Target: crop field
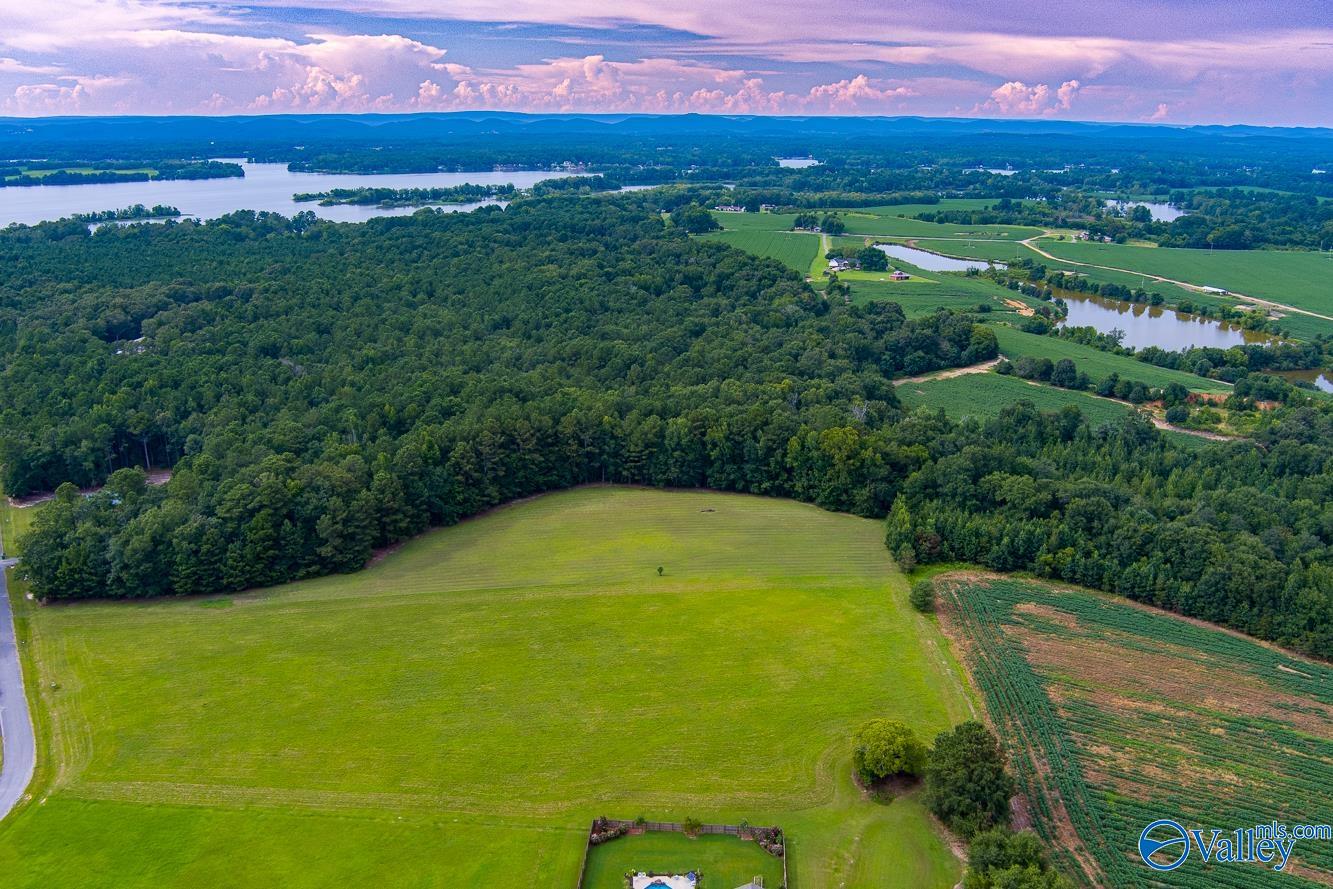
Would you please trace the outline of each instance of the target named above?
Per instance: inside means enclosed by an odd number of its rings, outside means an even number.
[[[969,662],[993,723],[1002,738],[1034,824],[1070,874],[1083,874],[1086,885],[1220,889],[1333,886],[1333,842],[1310,840],[1297,842],[1286,873],[1259,864],[1204,864],[1194,852],[1178,870],[1154,873],[1139,860],[1137,842],[1144,825],[1169,817],[1190,828],[1231,830],[1263,823],[1328,823],[1333,787],[1333,669],[1220,630],[1100,594],[993,576],[949,575],[942,580],[941,618]]]
[[[586,488],[540,497],[416,538],[364,571],[209,599],[37,606],[13,586],[14,606],[38,725],[37,799],[0,824],[0,870],[8,887],[385,886],[442,887],[573,886],[590,821],[596,816],[782,825],[790,843],[794,889],[954,886],[961,870],[911,795],[883,805],[863,797],[850,778],[851,731],[873,715],[903,719],[925,739],[972,714],[975,704],[938,628],[907,605],[907,583],[885,554],[882,524],[781,500],[711,493]]]
[[[1010,327],[994,325],[1001,353],[1012,360],[1021,357],[1045,357],[1055,361],[1065,358],[1072,359],[1079,370],[1086,372],[1094,381],[1100,381],[1114,372],[1122,378],[1140,381],[1151,386],[1164,387],[1175,381],[1194,391],[1205,392],[1229,392],[1231,387],[1222,382],[1211,380],[1190,373],[1160,367],[1128,357],[1111,353],[1060,338],[1027,333]]]
[[[1042,240],[1041,247],[1057,257],[1159,275],[1204,286],[1215,286],[1333,316],[1333,292],[1328,283],[1333,274],[1333,253],[1258,250],[1234,251],[1136,247],[1112,244]]]
[[[1131,410],[1127,405],[1081,392],[1031,383],[1013,376],[985,372],[930,380],[918,383],[900,382],[895,390],[899,398],[909,408],[925,407],[944,410],[947,415],[956,419],[971,417],[984,420],[996,416],[1005,408],[1020,401],[1030,401],[1043,412],[1059,411],[1067,405],[1076,405],[1093,426],[1117,422]]]
[[[704,239],[720,241],[742,250],[761,256],[775,259],[804,275],[810,274],[812,265],[819,255],[820,239],[818,235],[813,234],[772,231],[743,230],[715,232],[704,235]]]
[[[751,841],[723,835],[702,835],[693,839],[679,833],[651,832],[636,836],[627,836],[590,848],[584,889],[625,889],[625,874],[630,871],[649,871],[679,874],[694,872],[700,874],[702,885],[732,889],[750,882],[754,876],[762,876],[766,887],[781,887],[783,873],[782,860],[768,853]]]

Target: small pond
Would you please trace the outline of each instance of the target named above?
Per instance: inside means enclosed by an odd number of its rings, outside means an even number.
[[[1130,208],[1137,207],[1145,207],[1149,210],[1154,221],[1169,222],[1188,214],[1174,205],[1166,203],[1135,201],[1120,201],[1112,199],[1107,199],[1104,204],[1109,208],[1118,208],[1127,213]]]
[[[908,246],[895,244],[879,244],[875,246],[892,257],[909,263],[927,271],[946,272],[965,272],[970,269],[984,270],[989,266],[985,260],[963,259],[943,255]],[[994,266],[1002,269],[1006,267],[1004,263],[996,262]]]

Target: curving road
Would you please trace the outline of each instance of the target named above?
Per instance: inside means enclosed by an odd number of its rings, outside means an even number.
[[[33,727],[25,695],[10,601],[6,584],[5,569],[13,564],[13,560],[0,561],[0,740],[3,744],[3,760],[0,764],[0,819],[4,818],[21,799],[33,775],[35,766],[35,743]]]

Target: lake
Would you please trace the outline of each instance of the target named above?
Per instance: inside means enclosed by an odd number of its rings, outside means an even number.
[[[567,174],[534,170],[494,172],[448,172],[413,174],[331,174],[290,172],[284,163],[243,163],[245,178],[16,187],[0,188],[0,226],[16,222],[27,224],[66,217],[76,214],[119,209],[139,204],[176,206],[186,217],[213,218],[240,209],[277,212],[289,217],[305,209],[315,212],[320,218],[351,223],[379,216],[410,215],[418,209],[347,205],[321,207],[315,202],[297,204],[291,199],[294,194],[344,188],[374,187],[393,188],[426,188],[473,184],[480,185],[511,184],[520,188]],[[496,201],[440,205],[462,211],[470,210]]]
[[[1055,294],[1067,303],[1068,315],[1063,324],[1067,326],[1080,327],[1090,326],[1103,333],[1117,329],[1125,333],[1121,344],[1138,349],[1153,346],[1172,351],[1195,347],[1228,348],[1249,343],[1275,342],[1275,338],[1269,335],[1244,329],[1236,325],[1185,313],[1162,307],[1131,303],[1068,290],[1056,290]]]
[[[879,244],[875,246],[893,258],[902,260],[927,271],[948,272],[964,272],[970,269],[986,270],[988,263],[981,260],[956,258],[934,253],[917,248],[894,244]],[[1004,263],[996,262],[994,266],[1002,269],[1006,267]]]
[[[1109,199],[1104,204],[1109,208],[1120,208],[1124,212],[1128,212],[1128,208],[1144,206],[1149,210],[1154,221],[1169,222],[1188,214],[1173,205],[1165,203],[1134,201],[1120,201]]]

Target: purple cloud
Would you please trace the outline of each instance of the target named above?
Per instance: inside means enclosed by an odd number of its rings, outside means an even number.
[[[468,0],[306,0],[299,8],[268,2],[200,4],[175,0],[62,0],[61,4],[0,0],[0,113],[17,115],[478,109],[836,114],[953,114],[1329,125],[1333,114],[1333,19],[1326,4],[1312,0],[1275,0],[1261,24],[1243,0],[1134,1],[1085,8],[1044,2],[984,6],[930,1],[882,8],[852,0],[828,0],[815,15],[805,1],[625,0],[609,8],[599,0]]]

